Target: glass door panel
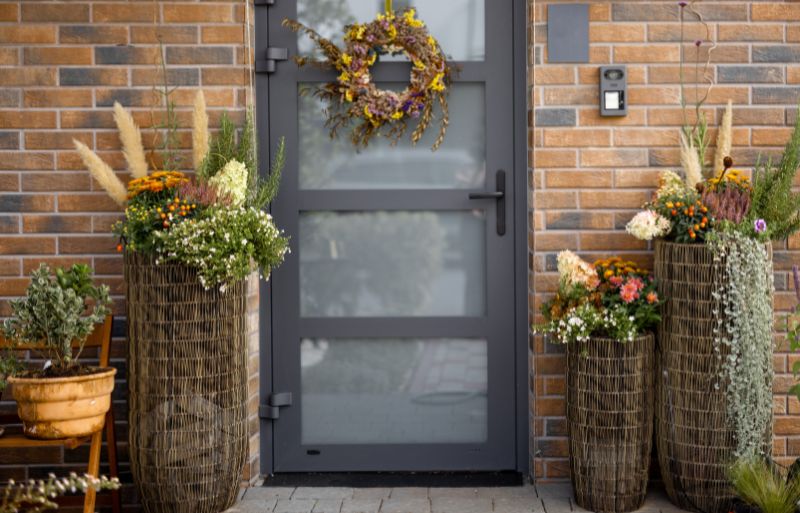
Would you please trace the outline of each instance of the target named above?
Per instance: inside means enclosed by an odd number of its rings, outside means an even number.
[[[395,12],[407,7],[413,7],[417,10],[419,18],[425,21],[431,33],[435,35],[451,61],[480,61],[485,59],[485,11],[484,0],[393,0]],[[316,30],[323,36],[342,46],[341,32],[345,25],[373,20],[377,14],[384,11],[384,0],[298,0],[297,5],[298,21]],[[298,40],[299,52],[304,55],[317,55],[313,44],[306,38],[301,36]],[[403,56],[387,56],[381,56],[382,61],[403,59]]]

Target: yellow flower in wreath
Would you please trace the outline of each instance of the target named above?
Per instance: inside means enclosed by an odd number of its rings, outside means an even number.
[[[350,66],[352,62],[352,57],[346,53],[343,53],[340,58],[342,62],[345,66]]]
[[[347,83],[350,79],[350,74],[345,71],[343,72],[342,72],[338,78],[339,82],[342,83]]]
[[[415,9],[410,9],[404,13],[404,19],[407,24],[412,27],[418,28],[424,26],[424,22],[415,18],[416,13]]]
[[[444,73],[438,73],[431,82],[429,86],[430,89],[437,92],[441,92],[445,90],[444,84],[442,81],[444,77]]]
[[[394,120],[398,120],[402,118],[403,117],[403,113],[400,111],[395,111],[391,116],[392,119]]]
[[[397,30],[395,26],[391,24],[387,32],[390,39],[391,40],[392,40],[396,39],[397,35]]]
[[[373,117],[373,115],[369,109],[369,108],[370,107],[365,105],[363,110],[366,118],[371,120]]]
[[[353,101],[353,95],[352,91],[348,90],[344,94],[346,101],[351,102]]]

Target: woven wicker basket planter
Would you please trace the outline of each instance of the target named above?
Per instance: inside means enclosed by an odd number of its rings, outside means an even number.
[[[664,303],[656,359],[657,374],[656,385],[656,440],[659,464],[663,481],[670,500],[681,508],[709,513],[728,513],[734,498],[727,473],[736,447],[735,432],[727,414],[726,383],[718,378],[720,362],[714,353],[714,301],[712,295],[724,277],[722,265],[714,262],[712,253],[703,244],[679,244],[657,240],[655,248],[655,274]],[[771,431],[765,434],[765,450],[771,452]]]
[[[636,510],[643,504],[646,494],[652,448],[653,420],[653,372],[655,339],[653,335],[646,335],[627,343],[598,338],[585,343],[570,343],[567,350],[567,423],[569,439],[571,476],[576,502],[582,507],[591,511],[620,513]]]
[[[218,513],[232,505],[238,492],[247,449],[246,283],[232,283],[223,294],[217,289],[206,291],[200,286],[195,270],[183,265],[155,265],[150,257],[128,253],[125,260],[125,276],[127,284],[129,414],[129,447],[132,472],[145,512]]]

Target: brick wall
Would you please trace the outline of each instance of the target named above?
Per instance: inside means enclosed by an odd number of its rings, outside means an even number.
[[[555,255],[561,249],[572,249],[589,259],[617,253],[645,263],[652,263],[651,246],[624,234],[624,225],[652,193],[659,170],[678,168],[677,135],[682,118],[678,100],[678,64],[681,50],[694,61],[694,39],[707,39],[697,23],[687,23],[686,37],[690,44],[682,49],[679,43],[678,1],[592,2],[590,10],[591,63],[579,65],[547,64],[546,12],[549,1],[529,1],[531,45],[529,62],[531,121],[529,140],[533,150],[530,175],[531,239],[531,318],[537,317],[538,307],[557,286]],[[739,168],[752,166],[759,153],[778,153],[788,137],[800,91],[800,5],[796,2],[701,1],[697,5],[719,46],[711,53],[713,86],[705,112],[715,126],[729,97],[734,103],[734,158]],[[533,464],[537,477],[549,479],[565,478],[569,473],[564,415],[564,357],[561,349],[532,339],[533,381],[532,421],[535,434]],[[797,356],[788,356],[783,348],[776,353],[774,454],[782,459],[800,455],[800,403],[785,396],[792,380],[787,370]],[[629,115],[620,119],[598,117],[598,66],[609,63],[626,63],[629,71]],[[785,311],[794,302],[787,274],[793,262],[800,263],[800,236],[779,247],[775,255],[776,307]]]
[[[93,266],[99,279],[112,287],[116,315],[124,315],[124,285],[121,276],[121,259],[109,226],[120,217],[118,209],[91,179],[71,145],[74,137],[92,147],[123,176],[125,167],[110,108],[115,100],[130,108],[143,130],[146,147],[155,145],[151,128],[163,119],[162,99],[153,89],[163,82],[158,65],[160,52],[164,54],[170,85],[179,86],[173,95],[182,127],[189,127],[189,107],[198,88],[204,89],[213,125],[225,110],[241,121],[251,81],[245,41],[246,27],[252,13],[243,0],[127,1],[80,1],[0,0],[0,316],[8,315],[8,298],[22,294],[27,282],[25,276],[43,260],[59,266],[81,261]],[[64,454],[60,448],[22,452],[4,451],[0,458],[0,480],[40,475],[60,467],[79,470],[88,453],[82,450]],[[257,290],[250,298],[250,373],[251,448],[258,449],[257,397],[258,385]],[[122,455],[126,460],[125,385],[122,371],[114,406],[118,414]],[[125,365],[124,323],[115,326],[114,361],[117,366]],[[257,450],[246,467],[243,479],[252,480],[258,472]],[[186,155],[191,143],[188,130],[179,132],[181,152]],[[7,402],[0,409],[13,408]]]

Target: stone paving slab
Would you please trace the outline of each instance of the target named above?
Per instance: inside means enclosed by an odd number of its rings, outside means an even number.
[[[524,486],[513,487],[459,488],[422,488],[418,487],[400,488],[295,487],[253,487],[245,490],[240,501],[226,513],[588,513],[574,502],[569,484],[550,484],[534,486],[529,484]],[[680,509],[670,503],[662,490],[650,490],[646,503],[638,513],[683,513]]]

